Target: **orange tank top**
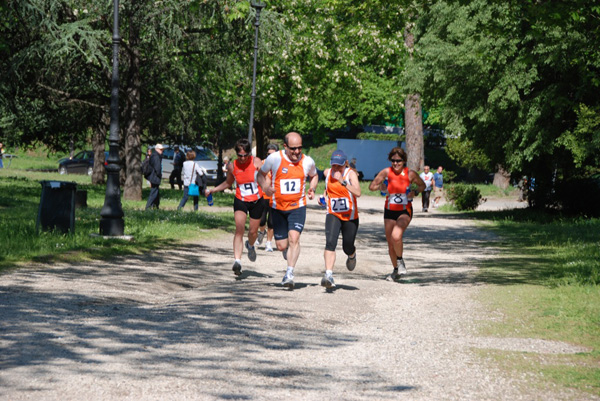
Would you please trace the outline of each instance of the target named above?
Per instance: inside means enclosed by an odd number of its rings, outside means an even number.
[[[328,214],[334,215],[341,220],[346,221],[358,219],[357,201],[356,198],[349,190],[336,180],[331,177],[331,169],[325,181],[326,183],[326,191],[328,196],[327,209]],[[343,179],[347,180],[349,174],[350,168],[346,168],[343,173]]]
[[[242,164],[236,159],[233,163],[233,173],[236,183],[236,198],[246,202],[253,202],[258,200],[262,195],[262,191],[256,183],[256,174],[257,170],[254,164],[254,158],[252,155],[246,163]]]
[[[293,163],[287,160],[284,156],[284,151],[281,149],[281,162],[279,167],[275,174],[273,188],[274,186],[274,193],[272,199],[272,207],[278,210],[284,210],[284,211],[297,209],[306,205],[305,188],[306,178],[303,165],[305,158],[304,154],[298,163]]]
[[[406,166],[400,173],[395,173],[393,169],[390,166],[388,173],[388,194],[385,203],[385,208],[389,210],[396,210],[394,211],[412,209],[412,203],[408,201],[406,191],[410,184],[409,174],[409,170]]]

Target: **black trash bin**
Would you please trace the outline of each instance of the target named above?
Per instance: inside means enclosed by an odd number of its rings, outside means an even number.
[[[75,209],[76,190],[77,184],[73,182],[51,181],[41,181],[42,189],[41,197],[36,224],[36,231],[41,226],[43,231],[59,230],[63,233],[74,233]]]

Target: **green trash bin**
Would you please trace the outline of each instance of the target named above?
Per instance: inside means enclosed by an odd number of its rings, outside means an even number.
[[[50,181],[40,181],[42,188],[41,197],[36,224],[36,229],[39,233],[40,226],[43,231],[59,231],[65,234],[70,232],[72,235],[74,232],[76,191],[77,184],[74,182]]]

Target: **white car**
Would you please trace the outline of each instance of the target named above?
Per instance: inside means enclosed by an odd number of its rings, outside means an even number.
[[[217,173],[218,163],[216,155],[209,149],[200,146],[190,147],[186,147],[180,146],[180,150],[185,154],[186,151],[191,149],[196,152],[196,158],[194,159],[197,164],[205,169],[207,173],[207,180],[209,185],[217,185]],[[162,179],[168,179],[173,169],[174,148],[171,146],[166,146],[162,155]]]

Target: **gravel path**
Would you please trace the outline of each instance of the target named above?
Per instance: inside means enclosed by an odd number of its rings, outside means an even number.
[[[405,238],[405,258],[410,275],[401,283],[384,280],[391,270],[383,231],[382,212],[383,197],[361,197],[357,269],[348,273],[340,244],[334,275],[338,288],[328,291],[319,285],[323,270],[324,212],[311,204],[296,273],[296,290],[290,291],[279,286],[286,266],[280,252],[267,253],[261,248],[254,264],[243,257],[244,274],[240,280],[232,276],[231,234],[170,250],[79,265],[32,266],[2,274],[0,286],[0,400],[273,400],[287,398],[295,400],[547,400],[590,399],[589,394],[528,387],[527,378],[501,371],[478,355],[477,349],[494,349],[545,353],[569,353],[583,350],[564,343],[527,339],[481,338],[474,333],[477,322],[489,318],[474,298],[482,286],[474,280],[476,262],[493,256],[495,251],[487,245],[496,239],[491,233],[477,229],[472,221],[435,212],[416,214]],[[484,208],[515,207],[517,203],[489,201]]]

